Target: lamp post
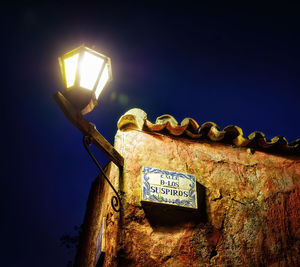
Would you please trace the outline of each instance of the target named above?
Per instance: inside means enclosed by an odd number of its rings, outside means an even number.
[[[89,149],[93,143],[112,160],[119,168],[121,172],[124,164],[124,159],[114,148],[97,130],[95,125],[86,120],[83,115],[91,111],[97,105],[101,92],[112,79],[111,65],[110,58],[99,53],[83,45],[59,57],[59,61],[64,82],[65,88],[63,93],[57,92],[53,95],[55,100],[65,115],[83,134],[83,144],[89,154],[107,181],[117,195],[112,197],[112,206],[115,211],[120,211],[120,198],[117,192],[107,177],[97,161]]]

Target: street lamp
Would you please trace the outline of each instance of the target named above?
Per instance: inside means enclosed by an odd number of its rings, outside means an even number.
[[[110,58],[82,45],[59,58],[60,65],[65,87],[63,94],[56,92],[53,97],[66,116],[83,134],[83,143],[85,148],[113,190],[116,196],[112,196],[111,203],[113,208],[116,212],[120,212],[120,197],[103,170],[91,152],[89,148],[93,143],[103,152],[118,166],[121,174],[124,166],[124,159],[104,137],[99,133],[94,125],[86,120],[83,115],[93,110],[98,101],[100,94],[105,87],[112,79]]]
[[[80,110],[83,115],[93,110],[96,104],[97,105],[100,94],[106,85],[112,80],[111,63],[110,58],[99,53],[83,45],[65,54],[59,58],[59,61],[65,86],[65,90],[64,95],[76,108]]]

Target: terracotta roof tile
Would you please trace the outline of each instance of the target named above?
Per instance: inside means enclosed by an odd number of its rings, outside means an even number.
[[[257,131],[253,132],[247,137],[244,136],[241,128],[233,125],[228,126],[221,130],[218,125],[212,122],[205,122],[200,126],[193,118],[185,118],[179,126],[175,118],[167,114],[157,118],[155,124],[154,124],[147,120],[147,114],[143,111],[139,109],[131,109],[122,116],[118,122],[118,128],[123,131],[127,130],[136,129],[142,130],[148,132],[154,132],[179,137],[183,137],[198,140],[205,140],[234,145],[237,147],[243,147],[255,149],[273,153],[284,153],[292,155],[300,155],[300,138],[290,143],[282,136],[276,136],[267,142],[264,133]]]

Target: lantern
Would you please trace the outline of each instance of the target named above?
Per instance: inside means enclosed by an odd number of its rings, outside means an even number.
[[[59,58],[59,61],[65,86],[65,90],[63,94],[83,115],[89,112],[97,105],[100,94],[106,85],[112,80],[111,63],[110,58],[99,53],[83,45],[65,54]]]

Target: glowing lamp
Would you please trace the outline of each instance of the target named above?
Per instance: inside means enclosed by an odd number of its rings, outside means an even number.
[[[106,85],[112,80],[111,63],[110,58],[99,53],[85,46],[81,46],[65,54],[61,57],[59,59],[61,70],[65,86],[65,90],[63,94],[76,108],[80,110],[83,115],[89,112],[97,105],[100,94]]]

